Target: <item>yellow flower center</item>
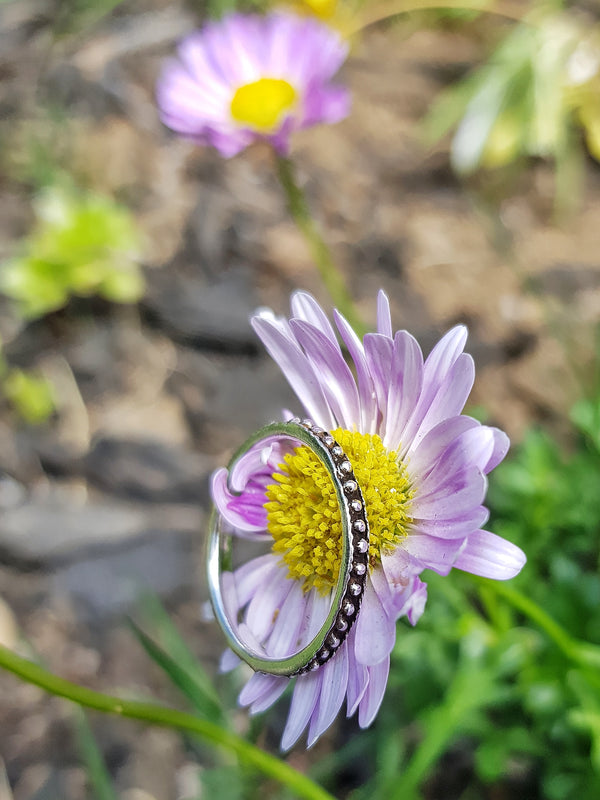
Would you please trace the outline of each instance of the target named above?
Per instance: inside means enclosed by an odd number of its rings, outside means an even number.
[[[272,550],[281,555],[288,568],[288,577],[302,580],[306,592],[314,587],[324,595],[336,585],[341,562],[342,534],[341,515],[333,482],[324,465],[309,447],[299,446],[285,460],[273,474],[274,484],[267,487],[267,527],[274,540]],[[379,563],[382,553],[391,552],[406,535],[410,520],[410,502],[415,493],[409,482],[406,466],[398,460],[396,452],[386,450],[379,436],[338,429],[331,433],[349,458],[362,491],[370,529],[369,561],[372,567]]]
[[[326,20],[331,18],[336,10],[337,0],[304,0],[304,5],[308,7],[313,14],[322,19]]]
[[[263,78],[255,82],[244,85],[237,89],[231,103],[231,114],[236,121],[262,132],[270,132],[274,130],[284,113],[292,107],[296,100],[296,90],[286,81],[281,79]]]

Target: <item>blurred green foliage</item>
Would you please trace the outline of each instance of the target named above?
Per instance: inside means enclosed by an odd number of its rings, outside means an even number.
[[[28,372],[8,364],[2,350],[2,342],[0,339],[0,388],[5,397],[24,421],[30,424],[37,424],[45,421],[53,412],[55,408],[54,394],[51,385],[43,376]]]
[[[502,167],[525,157],[553,158],[561,175],[572,177],[578,171],[574,167],[581,159],[581,138],[577,133],[577,127],[583,128],[588,150],[596,159],[600,157],[600,27],[570,12],[557,13],[563,3],[538,2],[530,13],[503,38],[486,63],[441,93],[424,121],[423,132],[429,145],[454,129],[451,147],[451,162],[457,172],[467,174],[481,167],[492,168]],[[575,187],[571,184],[557,189],[567,192]]]
[[[36,220],[30,233],[20,244],[19,252],[11,259],[0,264],[0,291],[12,301],[15,314],[27,322],[64,307],[72,296],[98,295],[110,301],[133,304],[143,295],[145,284],[138,262],[142,240],[130,212],[107,197],[75,189],[65,178],[42,188],[34,202]],[[0,389],[7,400],[26,422],[36,424],[45,421],[55,409],[52,387],[44,377],[7,365],[0,350]]]
[[[54,35],[58,37],[74,35],[81,32],[86,32],[121,5],[124,0],[71,0],[60,4],[54,17],[53,26]]]
[[[455,773],[461,797],[492,797],[493,787],[509,796],[566,800],[574,797],[592,800],[600,795],[600,672],[591,665],[600,657],[600,570],[600,504],[597,499],[600,474],[600,402],[597,398],[579,401],[571,415],[579,432],[573,450],[567,454],[550,435],[532,429],[512,457],[494,471],[488,501],[493,513],[488,528],[522,546],[529,560],[520,576],[505,587],[454,572],[450,580],[430,574],[428,607],[416,629],[399,632],[387,697],[381,715],[379,737],[409,737],[408,747],[414,749],[388,794],[378,792],[375,777],[372,797],[417,798],[420,784],[440,770],[439,757],[448,752],[461,753],[468,764],[462,775]],[[512,600],[521,594],[546,617],[547,628],[523,616]],[[591,654],[590,664],[577,653]]]
[[[69,187],[55,185],[42,190],[35,202],[36,222],[32,231],[22,244],[20,253],[2,265],[0,276],[0,290],[17,303],[19,313],[26,319],[32,319],[63,307],[72,295],[87,296],[97,294],[111,301],[128,303],[137,301],[144,292],[144,281],[137,262],[140,250],[140,238],[130,213],[110,199],[99,195],[81,192]]]
[[[55,409],[55,401],[52,386],[47,379],[40,375],[17,368],[8,368],[1,382],[2,390],[6,398],[24,421],[30,424],[39,424],[48,419]]]
[[[117,794],[113,786],[110,774],[105,763],[103,755],[96,741],[86,713],[81,709],[76,707],[74,714],[74,724],[77,742],[85,768],[92,800],[118,800]]]

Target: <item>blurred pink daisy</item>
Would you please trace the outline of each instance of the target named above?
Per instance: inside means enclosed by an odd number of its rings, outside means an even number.
[[[426,606],[426,584],[418,577],[427,568],[446,576],[453,567],[482,576],[502,580],[514,577],[526,562],[521,549],[483,528],[489,514],[484,506],[488,474],[504,457],[510,444],[505,433],[461,414],[474,380],[474,360],[463,352],[468,332],[460,325],[447,332],[425,360],[417,342],[406,330],[393,333],[387,296],[379,293],[377,333],[367,333],[362,342],[340,313],[334,312],[335,324],[354,366],[348,366],[335,331],[322,309],[308,293],[296,292],[291,299],[292,316],[288,321],[264,309],[252,319],[253,328],[283,372],[307,414],[319,426],[331,432],[349,458],[363,494],[370,529],[368,573],[359,617],[333,658],[314,671],[296,677],[281,748],[290,749],[308,725],[308,747],[332,724],[345,699],[348,717],[358,711],[359,725],[366,728],[376,716],[385,690],[398,619],[405,615],[414,626]],[[251,448],[231,472],[221,469],[213,475],[212,492],[218,510],[237,535],[271,544],[270,553],[252,559],[228,575],[223,587],[232,613],[270,657],[282,658],[306,645],[318,630],[328,610],[339,571],[341,543],[341,516],[325,468],[306,446],[295,447],[285,437]],[[265,710],[282,694],[291,679],[255,672],[240,693],[240,702],[255,713]],[[223,668],[232,668],[239,660],[229,651],[223,658]]]
[[[203,29],[188,36],[179,47],[179,57],[166,65],[158,81],[157,98],[162,120],[171,129],[196,143],[212,145],[225,157],[233,156],[258,139],[267,140],[283,155],[288,151],[290,134],[295,130],[324,122],[333,124],[348,115],[350,99],[347,89],[329,83],[347,56],[347,45],[336,32],[315,19],[298,17],[289,12],[277,11],[264,16],[235,13],[205,25]]]

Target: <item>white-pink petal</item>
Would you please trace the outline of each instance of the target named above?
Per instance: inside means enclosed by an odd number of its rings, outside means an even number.
[[[510,440],[506,433],[496,427],[490,429],[494,435],[494,448],[491,456],[484,468],[486,474],[492,471],[505,457],[510,447]]]
[[[289,684],[289,678],[278,676],[267,676],[276,678],[269,688],[261,697],[256,699],[250,706],[250,714],[254,715],[264,712],[274,704],[284,692]]]
[[[221,590],[225,612],[231,620],[236,620],[240,606],[239,600],[236,589],[234,574],[229,571],[224,571],[221,576]]]
[[[398,616],[406,616],[411,625],[415,626],[422,615],[426,606],[427,596],[427,584],[420,580],[419,576],[414,576],[414,580],[405,602],[398,612]]]
[[[372,434],[376,432],[378,423],[378,413],[377,400],[373,380],[368,368],[363,345],[351,326],[343,316],[334,309],[334,317],[341,336],[355,365],[358,387],[360,407],[360,420],[356,420],[359,432]]]
[[[425,364],[425,381],[439,384],[444,379],[463,351],[465,346],[468,334],[467,328],[463,325],[459,325],[449,330],[434,347],[427,358]]]
[[[321,676],[321,688],[318,702],[312,716],[308,735],[307,746],[311,747],[314,743],[332,723],[340,710],[346,693],[348,681],[348,655],[347,648],[341,647],[334,657],[320,668]]]
[[[395,450],[399,447],[402,435],[416,404],[422,388],[423,374],[423,358],[421,349],[415,339],[405,331],[398,331],[394,337],[392,357],[388,379],[387,408],[385,431],[383,442],[388,449]]]
[[[432,396],[430,392],[425,392],[425,379],[423,395],[428,400],[420,399],[414,416],[410,421],[402,438],[404,444],[414,448],[426,434],[440,422],[447,418],[459,415],[462,411],[473,386],[475,375],[475,369],[473,360],[471,356],[463,353],[456,360],[441,383],[437,388],[437,392]]]
[[[358,392],[354,378],[344,358],[338,345],[333,345],[326,335],[311,325],[300,320],[291,320],[290,325],[299,343],[304,349],[315,374],[319,376],[319,382],[329,406],[332,410],[336,419],[344,428],[352,430],[360,420],[360,409]]]
[[[272,553],[268,553],[264,555],[254,558],[237,568],[234,573],[234,582],[237,593],[239,607],[243,608],[251,600],[258,588],[274,579],[278,580],[281,573],[280,560],[278,556]]]
[[[483,476],[484,468],[493,452],[494,444],[494,437],[491,429],[479,426],[466,431],[455,439],[444,451],[431,470],[424,475],[419,482],[419,494],[423,497],[437,493],[443,492],[445,487],[452,486],[451,491],[455,491],[462,483],[465,476],[469,476],[474,468],[478,469]]]
[[[268,696],[274,688],[278,686],[281,680],[279,677],[256,672],[253,674],[242,689],[238,698],[239,704],[243,706],[251,705],[266,695]]]
[[[241,659],[231,650],[227,648],[222,654],[219,663],[219,671],[225,673],[230,671],[234,669],[242,663]]]
[[[320,670],[313,673],[309,673],[296,679],[287,721],[281,741],[281,749],[286,752],[293,746],[304,730],[312,716],[319,697],[321,685],[321,675]]]
[[[276,615],[280,610],[291,588],[293,582],[285,577],[286,570],[278,567],[269,581],[264,583],[258,587],[247,608],[245,622],[259,641],[263,641],[271,631]]]
[[[303,291],[297,291],[292,294],[291,303],[292,316],[308,323],[322,332],[332,343],[341,352],[334,330],[327,316],[313,296],[307,292]]]
[[[482,527],[487,521],[489,517],[489,511],[482,504],[469,509],[465,512],[455,516],[451,515],[447,518],[423,519],[413,519],[411,526],[411,531],[449,539],[464,538],[474,531]]]
[[[369,333],[364,336],[364,347],[367,366],[373,382],[379,414],[378,425],[379,432],[385,430],[387,415],[387,403],[389,383],[389,378],[393,349],[393,341],[389,338],[380,334]]]
[[[360,612],[356,625],[355,654],[358,662],[367,666],[379,663],[389,654],[394,645],[395,639],[395,620],[390,618],[386,612],[369,577],[366,583]]]
[[[411,534],[406,539],[403,545],[407,552],[414,558],[419,560],[425,568],[431,569],[442,575],[448,574],[451,569],[455,565],[466,540],[454,539],[437,539],[431,536],[418,534]]]
[[[380,334],[389,338],[393,338],[393,332],[389,300],[388,296],[383,290],[379,290],[377,298],[377,332]]]
[[[307,358],[296,341],[285,335],[272,320],[260,316],[252,318],[251,323],[254,329],[272,358],[278,365],[311,419],[317,424],[327,429],[333,429],[335,425],[335,419],[325,398],[320,383]]]
[[[224,520],[237,530],[239,535],[259,535],[265,532],[266,522],[266,513],[262,507],[262,503],[258,502],[253,514],[247,514],[244,506],[236,505],[237,498],[230,490],[228,484],[228,471],[224,467],[215,471],[211,478],[211,492],[214,503]]]
[[[415,483],[419,483],[434,467],[446,447],[462,433],[471,428],[479,427],[478,421],[465,415],[461,415],[448,418],[440,422],[433,428],[411,449],[407,459],[410,476]]]
[[[505,580],[513,578],[519,573],[526,562],[526,557],[522,550],[517,546],[497,535],[480,529],[469,536],[465,547],[456,560],[454,566],[460,569],[480,576],[497,580]]]
[[[298,636],[306,614],[307,598],[299,581],[291,581],[292,587],[280,610],[268,640],[266,649],[270,655],[280,658],[290,655],[300,649],[297,645]]]
[[[389,655],[383,661],[376,665],[368,667],[369,676],[369,680],[365,694],[359,706],[359,724],[361,728],[366,728],[372,723],[378,711],[381,704],[387,683],[389,672],[390,658]]]
[[[460,516],[481,505],[485,496],[487,485],[487,477],[476,467],[471,467],[456,475],[444,485],[435,489],[426,495],[416,494],[412,502],[411,511],[416,520],[423,519],[427,520],[446,519]]]
[[[347,716],[349,717],[353,715],[363,697],[367,687],[369,678],[368,668],[362,664],[359,663],[355,656],[356,625],[351,630],[343,646],[348,647],[348,675],[347,698]]]

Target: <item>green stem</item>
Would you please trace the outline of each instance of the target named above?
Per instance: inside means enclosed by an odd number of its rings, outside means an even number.
[[[572,636],[541,607],[529,597],[520,592],[512,586],[500,581],[486,581],[479,579],[482,584],[492,587],[495,593],[509,602],[514,608],[522,613],[543,630],[567,658],[583,667],[596,669],[600,668],[600,647],[589,643],[580,641]]]
[[[320,277],[334,304],[356,330],[359,335],[363,335],[367,329],[358,314],[342,275],[332,258],[330,251],[319,231],[310,211],[306,198],[295,177],[294,167],[291,161],[277,154],[276,159],[278,176],[286,197],[288,209],[294,221],[306,240],[312,257],[319,271]]]
[[[388,800],[415,800],[420,796],[419,787],[429,774],[434,765],[446,750],[450,742],[464,729],[467,722],[478,709],[484,707],[493,696],[492,688],[494,677],[489,671],[477,664],[469,663],[463,659],[459,664],[451,682],[447,687],[444,699],[424,720],[424,735],[406,766],[397,777],[387,796]]]
[[[285,762],[253,745],[241,737],[223,729],[214,723],[171,708],[145,702],[123,700],[119,698],[94,691],[65,680],[22,658],[4,646],[0,646],[0,666],[28,683],[33,684],[54,695],[65,698],[84,707],[141,721],[161,727],[170,728],[198,735],[216,747],[235,753],[240,760],[285,785],[299,797],[308,800],[336,800],[333,796],[309,778],[294,769]]]

